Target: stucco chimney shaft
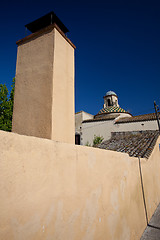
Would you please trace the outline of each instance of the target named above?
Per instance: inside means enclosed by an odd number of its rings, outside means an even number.
[[[12,131],[20,134],[50,139],[63,142],[74,143],[75,139],[74,108],[74,51],[75,47],[58,26],[54,23],[24,38],[17,42],[18,48],[17,56],[16,73],[15,96],[14,101],[13,120]]]

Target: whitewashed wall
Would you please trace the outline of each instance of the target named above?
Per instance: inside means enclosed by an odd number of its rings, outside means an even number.
[[[113,125],[115,126],[115,132],[130,131],[138,131],[153,130],[158,130],[158,125],[156,120],[151,120],[153,121],[142,121],[138,122],[122,123],[117,124]]]
[[[158,130],[157,120],[148,121],[144,121],[127,123],[121,123],[117,124],[113,123],[116,121],[112,120],[108,120],[108,121],[86,122],[88,123],[82,123],[82,130],[81,141],[82,145],[86,145],[86,143],[93,144],[94,135],[99,136],[104,136],[102,137],[106,140],[110,138],[111,136],[111,132],[116,132],[133,131],[137,131],[154,130]]]
[[[113,120],[108,120],[106,121],[101,121],[93,122],[83,123],[82,126],[82,130],[81,141],[82,145],[86,145],[88,143],[92,145],[93,143],[94,135],[98,136],[102,136],[105,139],[109,139],[111,136],[111,132],[115,131],[114,130],[114,124]]]
[[[80,127],[82,126],[82,122],[85,120],[89,119],[93,119],[94,115],[88,113],[83,111],[81,111],[75,114],[75,129],[76,133],[80,133]]]

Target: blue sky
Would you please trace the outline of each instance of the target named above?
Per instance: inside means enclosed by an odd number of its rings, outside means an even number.
[[[75,101],[76,111],[83,110],[95,115],[103,106],[103,97],[107,91],[112,90],[116,92],[119,98],[119,103],[121,107],[135,115],[153,112],[153,100],[160,106],[160,1],[142,1],[133,0],[123,1],[119,0],[105,1],[63,1],[59,0],[55,1],[42,1],[20,0],[16,1],[7,1],[1,3],[0,12],[0,26],[1,30],[0,45],[0,83],[5,83],[9,89],[13,78],[15,76],[16,60],[16,52],[17,50],[16,41],[25,36],[25,29],[24,25],[44,15],[53,10],[69,30],[68,36],[76,46],[75,59]]]

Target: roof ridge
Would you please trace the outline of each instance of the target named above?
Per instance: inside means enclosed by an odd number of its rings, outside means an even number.
[[[145,121],[156,120],[156,114],[154,113],[149,113],[147,114],[139,115],[128,117],[122,117],[118,119],[117,119],[116,123],[122,123],[138,121]],[[158,115],[160,115],[160,112],[158,112]]]

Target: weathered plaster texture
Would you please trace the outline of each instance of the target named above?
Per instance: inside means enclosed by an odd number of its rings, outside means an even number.
[[[0,131],[0,190],[1,194],[0,201],[0,239],[4,240],[42,240],[83,240],[136,240],[140,238],[146,226],[146,222],[140,180],[138,159],[130,157],[126,154],[82,146],[80,146],[31,137]],[[147,205],[151,216],[160,200],[160,188],[158,184],[160,168],[159,160],[160,154],[158,146],[159,140],[149,160],[143,160],[142,168]]]
[[[149,221],[152,216],[154,212],[160,201],[160,136],[158,141],[150,157],[147,161],[147,163],[145,160],[141,159],[142,169],[142,173],[144,184],[144,191],[146,199],[146,204]]]
[[[18,47],[16,71],[15,97],[14,101],[13,122],[12,131],[21,134],[50,139],[63,142],[74,143],[75,139],[74,112],[74,48],[54,25],[52,28],[43,31],[38,35],[34,35],[19,42]]]

